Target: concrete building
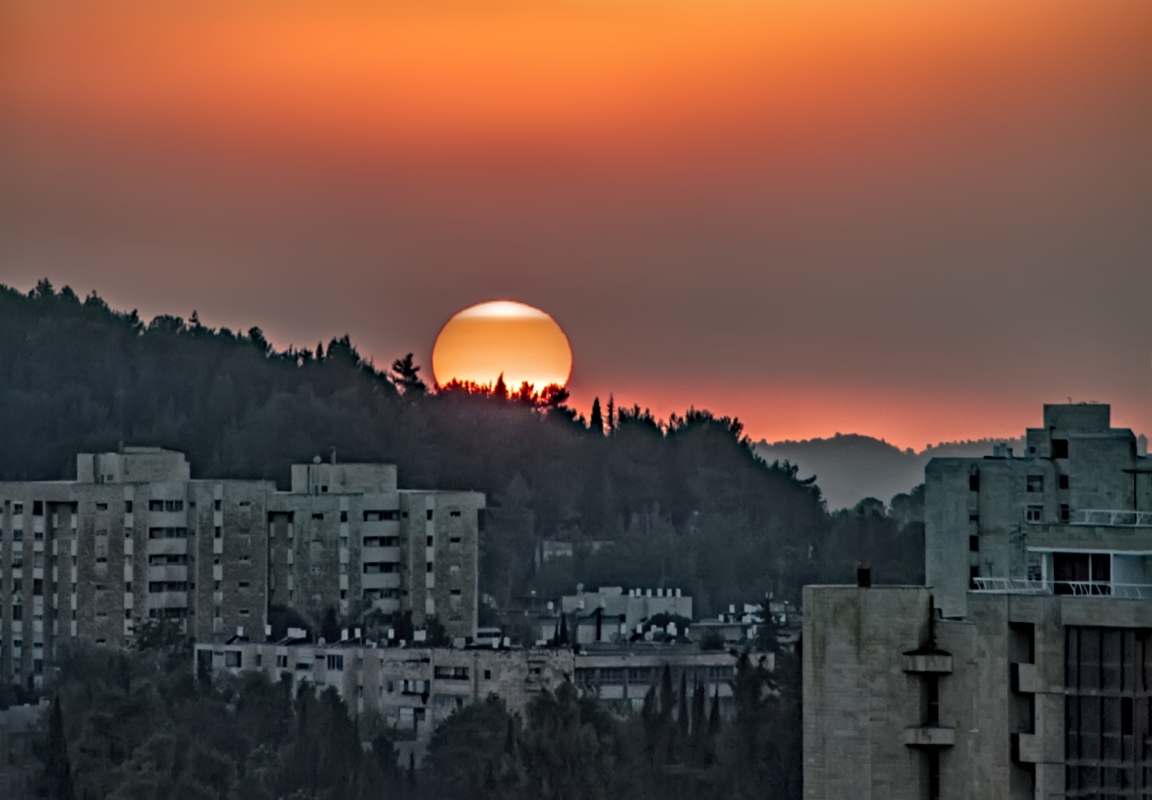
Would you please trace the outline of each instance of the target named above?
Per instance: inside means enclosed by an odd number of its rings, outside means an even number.
[[[1045,405],[1044,427],[1028,430],[1025,454],[1001,450],[983,459],[934,459],[926,468],[926,587],[870,587],[866,578],[854,587],[809,586],[804,589],[804,792],[811,798],[1152,798],[1152,516],[1152,461],[1138,455],[1132,431],[1111,428],[1107,405]]]
[[[616,711],[641,708],[645,694],[659,679],[665,664],[671,669],[677,686],[683,672],[689,684],[704,683],[709,698],[720,696],[722,712],[731,706],[731,684],[737,658],[728,652],[702,652],[693,647],[659,646],[616,647],[576,653],[570,648],[536,648],[532,649],[375,647],[368,645],[284,645],[237,642],[196,646],[196,668],[235,674],[245,670],[263,670],[274,682],[289,674],[295,690],[303,681],[322,689],[334,687],[355,715],[376,710],[389,724],[422,740],[430,737],[434,728],[458,708],[496,693],[513,713],[523,713],[528,703],[544,689],[554,690],[566,680]]]
[[[192,479],[184,454],[157,448],[130,447],[116,453],[78,455],[75,481],[0,483],[0,679],[38,682],[59,641],[80,640],[112,646],[129,646],[144,620],[178,620],[197,641],[223,641],[240,631],[262,636],[270,604],[282,604],[316,615],[331,607],[350,617],[378,607],[385,612],[410,609],[418,627],[436,614],[452,636],[471,636],[475,629],[477,540],[484,499],[481,493],[397,490],[395,466],[325,464],[293,465],[291,491],[281,493],[271,481]]]

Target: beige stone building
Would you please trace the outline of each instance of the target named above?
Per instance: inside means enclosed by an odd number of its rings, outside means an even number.
[[[196,646],[197,668],[236,674],[245,670],[263,670],[274,682],[289,674],[295,688],[305,681],[322,690],[333,686],[355,714],[373,711],[381,713],[388,724],[424,740],[456,709],[496,693],[513,713],[522,713],[531,699],[545,689],[554,690],[565,681],[573,682],[581,691],[616,711],[639,709],[648,690],[659,681],[666,664],[671,670],[678,687],[682,672],[690,687],[702,682],[710,699],[719,695],[722,711],[730,708],[735,656],[725,651],[701,651],[693,647],[640,645],[575,652],[570,648],[536,648],[532,649],[379,647],[341,644],[323,646],[302,644],[288,645],[235,642]]]
[[[1152,476],[1152,461],[1139,455],[1131,430],[1111,428],[1106,405],[1057,405],[1044,408],[1044,427],[1028,430],[1025,453],[1015,454],[1003,448],[983,459],[934,459],[926,468],[926,587],[809,586],[804,591],[804,792],[810,798],[1152,798]]]
[[[331,606],[347,618],[378,607],[385,612],[410,609],[418,626],[435,614],[452,636],[471,636],[475,629],[477,539],[484,499],[481,493],[398,490],[392,465],[327,464],[293,465],[291,490],[281,493],[271,481],[193,479],[182,452],[130,447],[116,453],[78,455],[76,481],[0,483],[0,679],[38,682],[58,643],[79,640],[112,646],[128,646],[145,620],[176,620],[200,642],[223,641],[238,633],[263,638],[270,604],[283,604],[317,616]]]

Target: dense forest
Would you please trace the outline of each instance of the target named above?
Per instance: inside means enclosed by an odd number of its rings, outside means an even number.
[[[256,326],[243,333],[205,327],[196,317],[158,316],[146,323],[136,312],[116,312],[94,293],[84,299],[43,279],[28,295],[0,285],[0,480],[40,480],[73,477],[75,452],[113,450],[121,443],[159,445],[187,452],[195,477],[264,477],[287,486],[289,466],[335,450],[341,460],[395,462],[403,487],[477,489],[488,494],[488,524],[481,543],[481,589],[503,607],[534,591],[541,597],[572,590],[576,583],[679,587],[696,598],[699,616],[714,614],[730,603],[757,601],[770,592],[796,601],[803,583],[851,581],[857,561],[871,562],[878,582],[909,583],[922,579],[922,522],[916,492],[887,504],[869,499],[849,510],[828,514],[815,476],[802,476],[788,464],[760,459],[737,420],[694,409],[663,422],[640,408],[597,403],[587,419],[568,407],[562,388],[427,386],[410,355],[383,369],[361,357],[347,335],[310,348],[273,349]],[[573,541],[575,557],[537,567],[537,547],[543,538]],[[592,541],[615,544],[593,555]]]

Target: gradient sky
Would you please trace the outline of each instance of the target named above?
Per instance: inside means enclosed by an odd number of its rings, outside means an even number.
[[[420,0],[157,3],[0,0],[0,281],[27,290],[42,276],[147,315],[198,311],[205,324],[263,328],[275,344],[308,346],[346,332],[380,365],[413,350],[427,371],[437,330],[456,311],[487,299],[516,299],[545,309],[565,328],[576,354],[570,390],[584,412],[596,393],[664,415],[692,404],[743,419],[751,436],[773,440],[860,431],[906,447],[959,438],[1014,435],[1039,422],[1041,403],[1092,399],[1113,403],[1113,423],[1152,432],[1152,4],[1145,0],[938,0]]]

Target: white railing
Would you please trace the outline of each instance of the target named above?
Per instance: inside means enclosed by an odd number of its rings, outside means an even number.
[[[1152,527],[1152,511],[1097,509],[1083,509],[1076,512],[1076,519],[1072,519],[1072,524],[1099,526],[1137,527]]]
[[[1021,578],[1003,578],[987,577],[972,579],[976,586],[974,591],[989,593],[1047,595],[1058,594],[1076,596],[1110,597],[1121,599],[1152,599],[1152,584],[1133,584],[1102,581],[1055,581],[1032,580]]]

